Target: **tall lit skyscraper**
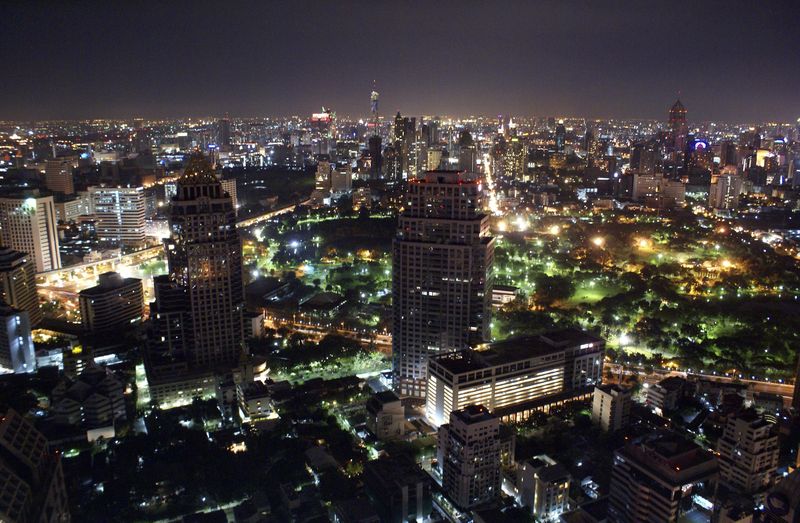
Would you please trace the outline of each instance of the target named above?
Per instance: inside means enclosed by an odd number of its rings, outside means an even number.
[[[57,269],[61,267],[54,201],[52,196],[31,196],[29,197],[8,197],[0,198],[0,243],[15,250],[27,253],[33,258],[37,272],[43,272]]]
[[[235,225],[235,212],[230,196],[226,194],[205,157],[197,155],[190,159],[182,176],[178,181],[177,194],[171,201],[170,222],[172,237],[166,241],[169,276],[156,278],[155,287],[156,302],[151,306],[151,329],[148,354],[148,377],[155,381],[184,379],[188,376],[211,372],[226,372],[236,365],[243,350],[243,292],[241,243]]]
[[[739,202],[739,197],[742,192],[743,179],[735,166],[728,165],[724,167],[721,173],[712,176],[709,191],[709,206],[715,209],[736,209]]]
[[[489,330],[494,242],[489,230],[488,216],[482,212],[483,187],[480,180],[470,178],[462,171],[428,171],[423,178],[410,180],[393,247],[393,360],[394,386],[401,395],[424,397],[426,390],[426,369],[429,355],[441,352],[463,349],[486,340]]]
[[[146,207],[145,196],[143,187],[90,187],[89,191],[92,207],[96,221],[97,236],[100,241],[123,245],[139,245],[145,242],[145,227]]]
[[[669,112],[669,127],[671,134],[670,139],[673,152],[675,156],[682,155],[686,146],[688,130],[687,123],[687,110],[678,99],[671,108]]]
[[[66,195],[70,195],[74,194],[73,167],[71,159],[59,158],[46,161],[45,172],[45,185],[48,190]]]
[[[226,117],[218,120],[217,125],[217,137],[218,145],[221,149],[225,150],[229,150],[231,145],[231,135],[230,120]]]

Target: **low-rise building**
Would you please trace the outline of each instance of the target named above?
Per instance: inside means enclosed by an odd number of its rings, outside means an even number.
[[[548,411],[550,407],[589,396],[601,379],[605,342],[600,338],[576,329],[564,329],[539,336],[515,338],[492,344],[485,349],[456,351],[429,358],[428,365],[428,386],[425,411],[427,420],[434,426],[438,426],[447,420],[451,412],[475,404],[483,405],[504,421],[521,421],[535,411]]]
[[[683,378],[675,376],[671,376],[664,379],[648,387],[646,395],[646,404],[655,412],[660,415],[673,410],[677,407],[677,401],[684,396],[687,385],[687,381]]]
[[[376,508],[383,523],[404,523],[408,521],[424,521],[432,514],[433,508],[431,490],[431,478],[410,459],[401,457],[390,457],[366,462],[364,470],[363,481],[366,489]]]
[[[366,404],[367,418],[366,424],[369,430],[380,440],[390,440],[399,438],[403,435],[405,420],[405,411],[400,399],[393,391],[385,391],[376,394],[371,397]]]
[[[74,379],[65,378],[55,387],[52,393],[52,407],[51,412],[55,421],[62,424],[90,429],[105,427],[113,427],[116,421],[123,421],[127,419],[124,395],[124,383],[112,372],[105,367],[95,366],[89,366]]]
[[[518,469],[518,477],[517,486],[519,494],[519,503],[530,510],[530,514],[538,521],[555,521],[563,513],[569,510],[569,490],[571,482],[571,476],[565,467],[546,455],[540,455],[523,462]]]
[[[615,384],[606,384],[596,386],[593,394],[592,411],[592,422],[599,425],[604,432],[615,432],[627,426],[630,421],[630,412],[632,400],[630,390]]]

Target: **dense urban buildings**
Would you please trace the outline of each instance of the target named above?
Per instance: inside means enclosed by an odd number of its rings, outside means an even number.
[[[118,245],[135,246],[143,244],[145,240],[145,217],[146,213],[144,189],[140,187],[89,187],[89,196],[95,220],[95,229],[99,241]]]
[[[393,360],[394,386],[401,395],[424,397],[426,392],[426,369],[428,357],[437,353],[463,349],[487,339],[491,309],[492,263],[495,241],[489,233],[488,216],[482,212],[483,186],[479,179],[471,178],[469,173],[446,171],[428,171],[423,177],[409,182],[393,248],[392,282],[393,308]]]

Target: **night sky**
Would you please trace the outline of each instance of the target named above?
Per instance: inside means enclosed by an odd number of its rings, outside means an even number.
[[[0,44],[5,62],[1,76],[0,119],[193,116],[229,114],[233,116],[307,115],[325,105],[344,115],[367,115],[373,79],[381,96],[381,113],[471,115],[496,114],[663,118],[679,92],[692,120],[793,121],[800,117],[800,1],[588,1],[516,2],[438,1],[434,2],[382,1],[264,2],[17,2],[3,4]]]

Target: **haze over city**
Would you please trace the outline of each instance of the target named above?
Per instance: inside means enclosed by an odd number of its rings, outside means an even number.
[[[424,2],[347,2],[231,2],[224,10],[215,2],[16,2],[5,5],[2,47],[14,63],[4,72],[0,119],[38,119],[202,116],[227,113],[233,116],[284,116],[306,113],[322,105],[357,118],[369,112],[362,95],[376,82],[387,111],[464,116],[481,114],[558,115],[597,118],[659,118],[667,101],[678,96],[692,107],[696,121],[724,120],[730,122],[788,121],[800,111],[796,90],[800,80],[797,59],[799,4],[790,0],[753,3],[741,1],[496,2],[462,1]]]

